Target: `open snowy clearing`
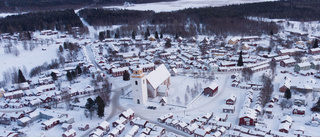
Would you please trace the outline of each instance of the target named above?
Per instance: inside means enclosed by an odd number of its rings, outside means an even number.
[[[228,5],[235,4],[251,3],[269,1],[276,1],[274,0],[231,0],[233,1],[227,0],[177,0],[179,1],[167,2],[159,2],[153,3],[139,4],[135,4],[131,6],[107,6],[103,8],[107,8],[125,9],[134,10],[152,10],[156,12],[167,12],[185,9],[188,8],[210,7],[215,7]]]

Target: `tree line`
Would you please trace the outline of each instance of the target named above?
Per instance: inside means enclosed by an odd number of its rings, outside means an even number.
[[[96,7],[106,5],[124,4],[125,2],[136,3],[149,3],[153,2],[172,1],[176,1],[174,0],[0,0],[0,12],[11,12],[28,11],[33,10],[31,11],[38,10],[44,10],[53,9],[51,10],[58,9],[75,8],[79,8],[83,7],[88,6]]]
[[[36,12],[32,12],[25,14],[18,15],[8,16],[5,18],[0,19],[0,33],[10,33],[28,31],[44,30],[47,29],[63,31],[67,31],[71,32],[71,28],[74,27],[83,27],[83,25],[79,17],[75,14],[74,10],[70,9],[66,10],[56,11]]]

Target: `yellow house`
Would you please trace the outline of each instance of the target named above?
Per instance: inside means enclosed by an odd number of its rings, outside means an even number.
[[[154,41],[157,40],[153,37],[149,37],[149,41]]]
[[[231,38],[228,42],[228,44],[234,45],[238,42],[240,41],[240,37],[235,37]]]
[[[0,90],[0,98],[2,98],[4,93],[5,93],[5,91],[2,87]]]

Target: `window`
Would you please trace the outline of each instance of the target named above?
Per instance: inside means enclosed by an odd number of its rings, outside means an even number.
[[[135,84],[138,85],[138,83],[139,82],[135,81]]]

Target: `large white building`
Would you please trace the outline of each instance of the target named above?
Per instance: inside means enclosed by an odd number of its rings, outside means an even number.
[[[143,73],[143,69],[141,67],[137,66],[138,67],[133,68],[133,74],[131,75],[132,89],[132,95],[134,103],[139,104],[145,104],[148,98],[147,89],[147,82],[145,74]]]

